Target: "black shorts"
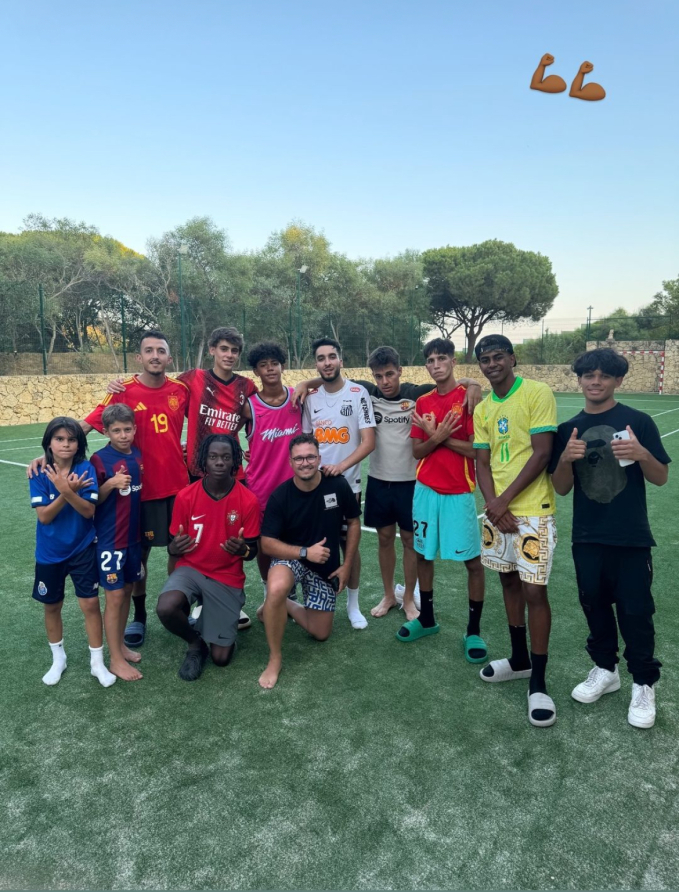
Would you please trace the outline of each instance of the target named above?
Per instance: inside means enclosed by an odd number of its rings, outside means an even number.
[[[173,538],[169,533],[175,496],[168,497],[141,502],[141,538],[143,551],[147,551],[152,547],[167,547]]]
[[[98,572],[96,558],[96,547],[94,541],[84,549],[67,560],[53,564],[46,564],[36,563],[34,584],[32,597],[43,604],[52,604],[59,603],[64,600],[66,578],[70,576],[74,586],[77,597],[85,599],[98,597]]]
[[[580,600],[583,608],[598,608],[614,603],[627,614],[633,616],[649,616],[655,612],[652,590],[653,572],[651,547],[627,547],[599,544],[574,543],[572,548]]]
[[[400,529],[407,532],[413,532],[413,496],[416,481],[386,481],[369,476],[366,491],[366,502],[364,520],[365,525],[377,529],[397,524]]]
[[[343,517],[343,520],[340,532],[340,539],[343,544],[346,541],[348,526],[346,517]],[[362,499],[362,494],[359,490],[359,492],[354,493],[360,510],[361,507]]]

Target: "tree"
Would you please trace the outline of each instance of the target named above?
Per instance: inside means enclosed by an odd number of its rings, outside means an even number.
[[[392,258],[375,259],[365,273],[378,290],[378,304],[376,315],[381,321],[379,341],[395,347],[399,352],[405,365],[412,365],[421,360],[422,334],[423,325],[428,328],[430,320],[429,300],[424,284],[422,257],[418,251],[408,249]]]
[[[516,322],[523,319],[540,321],[552,306],[558,290],[549,259],[541,254],[517,249],[513,244],[492,240],[467,247],[447,247],[425,251],[422,256],[423,268],[432,320],[444,337],[450,337],[458,328],[464,328],[467,344],[466,362],[471,362],[476,341],[482,328],[491,321]]]

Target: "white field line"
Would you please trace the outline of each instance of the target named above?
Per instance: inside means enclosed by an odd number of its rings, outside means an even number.
[[[0,449],[0,453],[3,453],[21,451],[36,450],[36,446],[25,446],[23,447],[11,447],[7,449]],[[90,442],[96,444],[103,442],[108,442],[107,438],[101,438],[96,440],[93,438]],[[6,442],[8,441],[0,441],[0,443]]]
[[[660,439],[665,438],[677,433],[679,433],[679,429],[677,429],[673,431],[662,435]]]
[[[10,465],[16,466],[24,468],[24,469],[28,467],[28,464],[24,464],[11,461],[4,460],[0,460],[0,463]]]
[[[633,397],[629,399],[625,399],[625,393],[619,393],[618,395],[625,404],[628,405],[636,402],[660,404],[666,405],[670,397],[660,397],[656,400],[638,399]],[[566,402],[562,400],[557,400],[557,406],[576,406],[585,404],[583,399],[583,403]]]

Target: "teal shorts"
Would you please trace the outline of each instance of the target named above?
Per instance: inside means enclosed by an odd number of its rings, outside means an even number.
[[[450,495],[440,494],[424,484],[416,482],[413,503],[414,549],[427,560],[435,560],[439,551],[443,560],[467,561],[480,556],[481,550],[480,527],[473,493],[467,493]]]

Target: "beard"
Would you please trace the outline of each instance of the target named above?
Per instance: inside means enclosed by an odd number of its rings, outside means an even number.
[[[322,372],[319,373],[321,378],[325,381],[331,383],[338,379],[341,373],[341,369],[339,367],[337,370],[329,374],[326,374]]]

